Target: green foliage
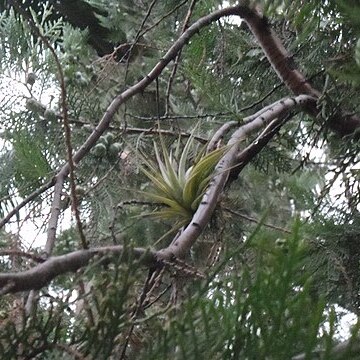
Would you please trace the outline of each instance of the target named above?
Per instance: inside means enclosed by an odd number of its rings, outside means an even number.
[[[27,134],[18,133],[14,138],[13,146],[14,166],[15,174],[14,178],[16,182],[15,185],[22,189],[21,195],[25,195],[29,192],[34,190],[41,184],[43,179],[50,173],[51,169],[45,155],[44,156],[45,149],[41,149],[43,144],[33,142],[35,140],[30,140]]]
[[[28,50],[30,46],[28,37],[24,36],[24,27],[22,22],[17,19],[15,14],[12,9],[9,13],[3,12],[0,15],[0,27],[1,37],[8,40],[1,43],[1,51],[2,55],[0,58],[0,62],[2,70],[10,67],[12,71],[19,68],[23,59],[24,54],[28,53]],[[12,64],[9,64],[10,60]]]
[[[288,359],[302,351],[309,355],[318,345],[329,340],[330,334],[322,331],[322,337],[316,338],[326,318],[323,301],[314,301],[311,294],[312,279],[303,267],[303,262],[306,249],[297,234],[286,239],[286,249],[274,247],[269,252],[268,239],[256,235],[247,241],[251,249],[259,254],[255,269],[249,268],[248,263],[243,257],[244,247],[228,255],[227,260],[218,265],[212,275],[211,280],[201,285],[183,305],[181,312],[168,315],[159,326],[155,335],[144,351],[142,358],[151,359],[167,358],[182,359],[236,359],[240,358],[277,359]],[[234,266],[238,271],[234,273]]]
[[[129,301],[131,287],[134,280],[134,275],[138,267],[136,262],[132,262],[131,255],[129,261],[133,266],[127,266],[115,264],[111,266],[111,271],[102,271],[99,275],[95,266],[88,269],[88,273],[82,276],[81,280],[75,278],[72,284],[74,293],[80,292],[85,280],[92,290],[80,296],[79,302],[76,306],[69,304],[69,294],[60,288],[54,290],[58,291],[57,301],[47,294],[40,294],[43,305],[42,311],[33,316],[28,316],[19,308],[11,308],[11,313],[6,314],[6,319],[1,324],[0,347],[3,358],[12,359],[27,356],[51,359],[58,359],[58,352],[73,356],[75,352],[70,349],[75,343],[84,355],[90,355],[94,358],[107,360],[116,350],[116,345],[126,333],[128,326],[129,314],[128,309],[132,305]],[[5,313],[1,316],[5,319]]]
[[[206,155],[195,143],[196,135],[209,140],[226,121],[237,120],[241,126],[244,117],[289,94],[274,72],[253,35],[232,19],[223,19],[204,28],[185,45],[177,62],[175,75],[173,61],[151,85],[126,102],[115,115],[108,129],[74,170],[79,213],[89,246],[124,245],[125,257],[95,260],[76,274],[65,273],[40,290],[37,309],[25,315],[23,294],[1,296],[0,353],[5,358],[71,359],[76,358],[99,359],[139,358],[150,359],[288,359],[302,352],[309,360],[317,347],[324,350],[323,358],[331,359],[331,349],[338,340],[341,315],[338,305],[358,315],[360,306],[359,239],[359,145],[352,137],[336,139],[327,131],[327,120],[339,109],[355,114],[359,108],[359,7],[356,1],[262,1],[269,24],[292,55],[295,68],[300,70],[322,94],[318,106],[321,111],[318,119],[296,114],[260,153],[222,193],[216,212],[184,262],[169,261],[163,269],[146,269],[131,257],[131,246],[157,249],[173,240],[170,231],[188,223],[214,174],[214,167],[227,150],[226,143],[233,128],[220,141],[220,148]],[[121,1],[89,0],[65,3],[81,13],[88,3],[104,32],[96,34],[100,40],[123,46],[124,52],[100,58],[90,45],[91,29],[75,28],[48,5],[40,4],[41,11],[28,11],[53,46],[65,76],[72,149],[76,152],[96,127],[113,99],[145,76],[180,36],[191,2],[165,1]],[[1,55],[0,60],[0,144],[0,213],[4,215],[40,186],[50,180],[67,160],[58,71],[52,54],[37,36],[30,36],[29,23],[11,9],[0,14]],[[41,252],[33,241],[40,226],[48,225],[51,195],[51,190],[29,202],[7,225],[6,232],[0,234],[1,251],[18,250],[34,253]],[[53,256],[79,250],[79,233],[68,214],[73,207],[67,179],[61,193],[61,214]],[[4,254],[0,263],[1,271],[18,272],[35,267],[37,260]],[[195,2],[187,26],[220,6],[216,1]],[[153,201],[156,209],[145,218],[140,214],[149,213],[149,203],[138,199],[139,194]],[[159,122],[164,136],[155,131],[155,119]],[[205,271],[204,279],[195,281],[198,271]],[[301,218],[292,231],[294,215]],[[21,228],[31,223],[36,229]],[[161,244],[156,242],[164,232]]]

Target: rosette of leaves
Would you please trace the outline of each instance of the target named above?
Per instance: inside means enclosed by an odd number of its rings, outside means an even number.
[[[226,146],[215,150],[205,155],[203,150],[197,157],[190,167],[190,154],[193,147],[194,137],[190,136],[181,152],[181,140],[177,142],[175,151],[168,151],[162,138],[160,138],[161,146],[161,151],[156,143],[154,142],[155,161],[151,161],[143,154],[141,155],[145,164],[140,169],[151,182],[151,188],[147,191],[141,192],[148,198],[158,204],[160,208],[153,212],[142,215],[164,220],[166,219],[175,220],[175,227],[180,227],[186,225],[189,221],[198,207],[202,197],[211,179],[214,175],[214,170],[217,163],[227,150]]]

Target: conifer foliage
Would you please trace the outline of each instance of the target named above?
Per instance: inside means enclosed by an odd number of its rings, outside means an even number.
[[[123,0],[1,0],[0,5],[0,169],[0,354],[3,359],[359,359],[360,270],[359,161],[360,107],[358,92],[360,81],[360,6],[356,1],[332,0],[195,1]]]

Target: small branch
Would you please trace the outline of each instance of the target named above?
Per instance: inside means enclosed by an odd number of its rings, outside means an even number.
[[[271,229],[283,232],[289,234],[291,234],[291,231],[287,230],[288,229],[283,228],[273,225],[265,223],[262,222],[257,219],[251,217],[246,215],[227,207],[223,207],[223,206],[220,208],[230,213],[248,221],[252,222],[256,224],[260,224]]]
[[[3,256],[16,256],[30,259],[34,261],[39,263],[43,263],[46,259],[38,255],[21,251],[15,250],[0,250],[0,257]]]
[[[14,215],[18,214],[20,210],[33,200],[43,193],[55,185],[56,179],[54,176],[53,178],[46,183],[44,184],[34,191],[23,200],[7,214],[4,218],[0,220],[0,228],[2,228]]]
[[[86,360],[86,357],[79,352],[78,350],[74,349],[70,346],[68,344],[54,343],[49,343],[49,347],[53,347],[63,351],[67,353],[68,355],[73,356],[74,359],[77,360]]]
[[[173,68],[168,81],[166,93],[165,112],[165,116],[169,113],[170,103],[170,95],[172,86],[177,70],[181,54],[181,49],[176,56]],[[181,35],[187,29],[189,21],[191,16],[197,0],[192,0],[184,21],[181,31]]]
[[[188,0],[185,0],[183,1],[174,7],[169,12],[164,15],[157,21],[150,26],[144,29],[140,36],[141,37],[145,35],[148,32],[159,25],[161,22],[174,13],[180,8],[188,2]]]
[[[231,170],[229,177],[228,182],[235,180],[239,174],[249,161],[255,157],[268,143],[279,131],[283,124],[289,120],[292,116],[292,114],[289,114],[284,117],[282,116],[272,121],[252,143],[240,152],[237,155],[236,165]]]
[[[120,60],[121,63],[125,58],[126,64],[124,78],[124,84],[127,84],[127,81],[129,73],[130,59],[134,48],[140,39],[140,35],[143,28],[144,27],[147,20],[150,16],[152,10],[155,5],[157,0],[153,0],[150,4],[144,17],[141,23],[139,28],[136,33],[134,40],[129,48]],[[127,105],[125,101],[124,108],[124,115],[123,122],[125,127],[127,126],[127,122],[126,118],[127,112]]]
[[[159,134],[167,136],[181,137],[188,138],[192,136],[195,140],[203,144],[207,143],[208,139],[201,137],[202,136],[192,135],[191,133],[168,130],[167,130],[156,128],[147,128],[149,129],[141,128],[134,128],[129,127],[125,128],[120,128],[120,132],[121,131],[126,134],[134,134],[139,133],[145,136],[148,135],[152,135],[156,134],[157,135]]]
[[[65,141],[69,166],[71,194],[73,206],[72,206],[74,213],[81,241],[83,248],[88,248],[83,230],[78,207],[78,201],[75,188],[76,188],[75,179],[75,168],[72,154],[71,131],[68,117],[67,94],[63,70],[60,61],[54,48],[46,36],[44,36],[39,28],[32,18],[22,9],[17,0],[11,0],[10,2],[28,23],[33,34],[37,37],[39,37],[52,54],[57,68],[60,83],[61,103],[62,116],[65,133]],[[50,250],[47,254],[51,254],[56,235],[57,226],[57,222],[60,212],[61,195],[64,181],[64,177],[58,176],[56,179],[55,189],[51,209],[51,217],[49,223],[46,250]]]
[[[231,111],[225,111],[227,112],[207,113],[192,115],[174,115],[170,114],[158,117],[159,116],[140,116],[129,113],[127,113],[128,116],[135,119],[145,121],[153,122],[159,120],[161,123],[161,121],[170,120],[176,120],[197,119],[204,119],[210,117],[214,118],[217,117],[226,117],[233,116],[235,112]],[[241,112],[241,109],[238,111]]]
[[[238,121],[229,121],[221,126],[215,133],[212,137],[208,144],[207,149],[207,153],[208,153],[216,149],[217,145],[224,137],[230,130],[240,125]]]
[[[258,100],[240,110],[243,111],[249,110],[265,101],[268,97],[272,95],[273,93],[284,85],[285,84],[281,83],[273,87],[273,89],[271,90],[261,98]]]
[[[166,136],[181,137],[188,138],[192,136],[195,140],[203,144],[207,143],[209,140],[203,137],[190,134],[192,133],[170,130],[164,129],[160,129],[157,127],[146,128],[142,128],[118,126],[113,126],[109,125],[108,129],[112,131],[116,131],[123,134],[140,134],[144,136],[153,135],[158,135],[160,134]],[[88,125],[95,127],[91,123],[84,121],[73,119],[71,119],[70,122],[75,125],[80,126]],[[200,118],[197,115],[196,118]],[[167,117],[170,119],[173,117]],[[203,116],[208,117],[209,115]],[[195,118],[194,116],[190,118]],[[12,196],[8,196],[9,198]],[[214,116],[216,115],[211,115]]]
[[[152,286],[150,283],[153,278],[153,274],[157,272],[157,269],[149,269],[148,275],[146,279],[142,290],[137,300],[136,305],[133,311],[132,312],[131,320],[136,320],[136,319],[139,315],[143,309],[143,305],[147,295]],[[130,326],[130,327],[125,338],[125,339],[119,360],[123,360],[127,358],[126,356],[126,352],[132,335],[135,327],[135,323],[133,322]]]

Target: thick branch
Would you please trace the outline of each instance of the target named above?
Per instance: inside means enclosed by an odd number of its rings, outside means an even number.
[[[216,149],[217,145],[224,137],[230,130],[238,126],[239,125],[239,121],[229,121],[221,126],[215,133],[212,137],[207,146],[207,152],[210,152]]]
[[[295,95],[302,94],[307,94],[316,98],[320,97],[321,93],[310,84],[304,76],[294,65],[292,57],[285,48],[276,34],[271,28],[266,17],[265,17],[256,10],[245,7],[241,7],[240,12],[240,16],[244,19],[252,33],[256,38],[273,68],[284,83]],[[341,136],[349,135],[354,133],[356,129],[360,128],[360,117],[357,115],[348,115],[344,112],[340,111],[328,120],[328,125],[330,129],[336,132]],[[308,113],[315,117],[320,113],[315,104],[310,104],[307,108]]]
[[[293,116],[289,112],[284,118],[280,117],[271,122],[257,138],[248,146],[239,153],[238,153],[236,162],[237,164],[231,170],[229,176],[228,183],[234,180],[236,180],[243,168],[265,147],[280,130],[283,124],[287,122]]]
[[[263,50],[270,63],[279,77],[290,90],[295,94],[307,94],[317,98],[322,94],[312,87],[300,71],[294,67],[293,61],[291,56],[285,48],[276,34],[271,28],[266,17],[262,15],[254,9],[247,8],[243,8],[241,15]]]
[[[289,98],[278,101],[265,111],[261,110],[258,114],[250,117],[251,121],[242,126],[233,134],[228,143],[230,148],[219,162],[215,169],[215,175],[203,197],[201,202],[190,223],[186,228],[172,244],[159,252],[160,259],[171,259],[173,256],[181,258],[187,253],[203,230],[209,222],[217,204],[219,196],[223,189],[227,181],[230,172],[233,167],[237,165],[237,158],[239,150],[240,142],[250,134],[291,109],[299,105],[303,106],[312,102],[314,102],[314,98],[307,95],[300,95],[295,98]],[[245,119],[247,122],[249,119]]]
[[[79,269],[87,265],[94,256],[104,256],[103,262],[109,261],[108,256],[119,258],[121,255],[124,262],[128,258],[140,259],[141,263],[147,266],[153,266],[157,264],[156,253],[142,248],[127,249],[124,253],[124,246],[111,246],[89,249],[85,249],[59,256],[50,257],[44,262],[34,267],[29,270],[16,273],[0,273],[0,293],[13,293],[21,291],[35,290],[40,289],[56,277],[69,272],[75,272]]]

